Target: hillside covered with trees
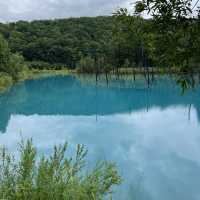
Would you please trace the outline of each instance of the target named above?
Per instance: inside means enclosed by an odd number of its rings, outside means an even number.
[[[200,60],[199,56],[200,50],[199,17],[193,18],[181,23],[181,25],[174,31],[173,26],[162,29],[168,33],[165,38],[161,33],[161,27],[155,27],[154,20],[146,20],[138,16],[129,15],[126,9],[122,9],[111,17],[88,17],[53,20],[36,21],[30,22],[21,21],[14,23],[4,24],[0,24],[0,32],[8,42],[12,53],[20,53],[32,68],[49,68],[53,67],[58,68],[62,67],[75,68],[83,68],[86,72],[98,67],[99,70],[106,68],[107,69],[123,67],[147,67],[151,66],[158,67],[172,67],[177,66],[181,67],[192,66],[198,66]]]
[[[0,31],[8,42],[12,52],[18,52],[22,54],[27,61],[37,61],[36,63],[32,63],[33,66],[45,66],[45,63],[66,66],[70,68],[75,68],[83,57],[99,58],[101,56],[106,56],[109,62],[113,59],[111,55],[108,54],[111,52],[112,44],[112,26],[113,22],[112,17],[107,17],[87,18],[83,17],[84,18],[40,21],[27,22],[21,21],[16,23],[4,24],[0,24]],[[46,62],[44,63],[38,62],[38,61]]]
[[[25,65],[32,69],[60,69],[62,68],[75,69],[80,72],[89,73],[109,73],[111,70],[118,73],[120,68],[132,68],[134,73],[137,68],[142,68],[149,73],[149,68],[169,69],[174,68],[182,72],[200,72],[200,14],[199,10],[191,6],[191,0],[161,1],[163,0],[142,0],[135,3],[135,12],[130,14],[126,8],[121,8],[111,16],[87,17],[63,19],[31,21],[33,22],[19,21],[0,25],[0,53],[1,58],[0,69],[1,73],[9,74],[14,80],[18,79],[19,75],[25,69]],[[150,19],[145,19],[140,16],[145,11],[149,13]]]

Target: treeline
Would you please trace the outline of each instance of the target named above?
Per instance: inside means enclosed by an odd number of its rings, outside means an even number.
[[[93,59],[97,62],[100,57],[106,57],[107,61],[111,62],[112,56],[110,54],[112,46],[112,27],[113,21],[112,17],[104,17],[90,18],[82,17],[84,18],[54,20],[38,21],[28,22],[20,21],[15,23],[3,24],[0,25],[0,33],[2,33],[8,42],[12,52],[14,53],[18,52],[29,62],[30,66],[35,68],[50,67],[63,67],[76,68],[82,63],[87,62],[88,58]]]
[[[0,32],[8,42],[12,52],[21,54],[32,68],[58,68],[67,67],[72,69],[77,68],[81,71],[89,72],[100,71],[109,71],[114,68],[115,69],[122,67],[142,66],[146,63],[150,64],[151,61],[146,58],[143,51],[145,51],[141,45],[141,33],[148,22],[140,18],[132,17],[135,23],[133,27],[134,33],[129,30],[128,24],[123,23],[123,28],[118,18],[109,16],[105,17],[86,17],[66,19],[37,21],[29,22],[21,21],[14,23],[4,24],[0,24]],[[138,27],[142,30],[138,34]],[[130,34],[125,36],[123,32]]]
[[[0,24],[0,32],[7,41],[13,54],[17,53],[22,55],[29,67],[43,69],[59,69],[65,67],[73,69],[77,69],[82,72],[108,72],[112,70],[118,71],[121,68],[133,68],[142,67],[146,69],[154,67],[167,68],[177,67],[185,69],[199,67],[200,59],[200,22],[199,17],[180,20],[178,24],[176,20],[168,22],[165,24],[159,24],[157,20],[152,19],[146,20],[136,15],[129,14],[126,9],[121,9],[112,16],[71,18],[69,19],[49,20],[28,22],[22,21],[6,24]]]

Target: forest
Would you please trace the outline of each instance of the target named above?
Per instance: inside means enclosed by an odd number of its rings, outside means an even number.
[[[155,1],[150,0],[137,2],[134,13],[130,13],[125,7],[118,10],[111,16],[87,17],[49,20],[41,20],[28,22],[22,21],[0,24],[0,53],[1,58],[0,69],[2,73],[10,74],[14,79],[18,79],[18,72],[23,71],[27,66],[27,69],[75,69],[79,72],[90,73],[109,73],[111,70],[117,72],[121,69],[141,69],[149,71],[149,69],[175,69],[180,72],[194,72],[199,71],[200,63],[200,16],[199,11],[195,8],[191,8],[191,1],[167,1],[163,2],[159,0]],[[152,17],[148,19],[144,19],[140,14],[145,11],[149,12]]]
[[[112,63],[113,56],[111,55],[112,43],[112,27],[113,21],[112,17],[103,17],[89,18],[83,17],[83,18],[39,21],[27,22],[21,21],[14,23],[0,25],[0,32],[8,42],[11,50],[14,53],[20,53],[24,57],[26,61],[30,62],[30,66],[35,67],[62,66],[70,68],[74,68],[87,57],[86,62],[89,58],[93,59],[105,56],[108,61]]]
[[[106,67],[136,67],[155,66],[170,67],[175,66],[179,67],[192,66],[198,66],[200,58],[199,59],[200,48],[199,19],[193,18],[182,23],[173,31],[167,33],[167,26],[165,26],[165,38],[163,38],[163,34],[158,31],[161,27],[156,27],[153,20],[146,20],[138,16],[129,16],[123,9],[123,13],[119,13],[113,16],[103,17],[88,17],[65,19],[27,22],[21,21],[14,23],[4,24],[0,24],[0,32],[8,42],[11,52],[21,54],[31,67],[62,67],[75,68],[86,65],[89,67],[99,66],[99,68]],[[173,24],[169,28],[173,29]],[[162,37],[162,42],[159,38]]]

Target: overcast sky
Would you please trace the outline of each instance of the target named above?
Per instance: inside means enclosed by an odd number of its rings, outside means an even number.
[[[130,3],[135,0],[0,0],[0,22],[6,22],[20,20],[29,20],[42,19],[63,18],[70,17],[89,16],[106,15],[110,15],[117,7],[122,6],[130,6]]]

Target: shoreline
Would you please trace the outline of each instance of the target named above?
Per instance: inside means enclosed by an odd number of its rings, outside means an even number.
[[[29,70],[23,73],[19,78],[20,79],[16,81],[12,79],[12,77],[7,74],[3,73],[0,73],[0,94],[5,92],[11,88],[14,84],[25,81],[26,80],[30,80],[42,78],[53,76],[57,76],[61,75],[65,76],[71,73],[71,71],[67,69],[59,70],[37,70],[33,69],[35,70]]]
[[[106,73],[101,72],[97,74],[93,72],[94,73],[87,73],[79,72],[76,69],[72,70],[68,69],[54,70],[45,69],[41,70],[35,69],[30,69],[32,70],[25,71],[19,78],[19,80],[15,81],[12,78],[12,77],[5,73],[0,73],[0,94],[7,91],[8,90],[15,84],[26,80],[30,80],[48,77],[55,76],[63,75],[64,76],[71,74],[80,75],[94,75],[96,74],[98,76],[104,74],[106,75]],[[139,75],[146,76],[151,75],[149,76],[156,75],[175,75],[179,76],[184,75],[192,75],[190,74],[196,75],[200,75],[200,72],[198,71],[187,72],[183,72],[178,68],[165,69],[163,68],[149,68],[148,70],[144,68],[120,68],[117,73],[115,70],[111,70],[111,71],[107,73],[107,75],[113,75],[119,76],[124,75],[131,75],[135,76]]]

